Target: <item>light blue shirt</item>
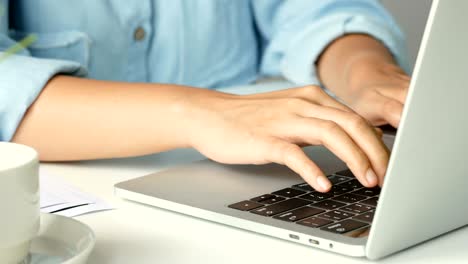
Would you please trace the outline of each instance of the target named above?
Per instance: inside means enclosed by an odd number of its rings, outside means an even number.
[[[324,49],[336,38],[347,33],[361,33],[368,34],[382,41],[391,51],[400,65],[407,66],[403,34],[388,12],[376,0],[157,0],[86,0],[74,1],[52,0],[0,0],[6,11],[0,19],[0,52],[31,33],[37,34],[38,40],[26,50],[0,63],[0,141],[10,141],[28,108],[32,104],[50,78],[57,74],[66,74],[96,79],[136,82],[173,83],[214,89],[218,87],[246,84],[262,76],[282,76],[298,85],[319,84],[316,74],[315,62]]]

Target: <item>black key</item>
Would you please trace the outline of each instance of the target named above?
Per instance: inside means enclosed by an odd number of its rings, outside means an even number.
[[[339,234],[343,234],[359,228],[361,228],[368,225],[368,224],[350,219],[346,219],[346,220],[336,223],[321,228],[321,230],[323,230]]]
[[[330,191],[328,192],[336,196],[339,195],[352,191],[352,190],[354,190],[349,187],[338,185],[333,185]]]
[[[262,201],[271,199],[276,197],[275,195],[269,194],[265,194],[251,199],[249,200],[253,201],[262,203]]]
[[[305,183],[300,183],[302,184],[297,184],[292,186],[292,187],[300,189],[304,191],[314,191],[314,190],[309,184]]]
[[[339,184],[339,186],[345,187],[353,189],[359,189],[363,187],[365,187],[356,179],[352,179],[354,180],[349,181]]]
[[[239,210],[244,211],[246,211],[258,208],[264,205],[253,201],[243,201],[233,204],[229,205],[228,207]]]
[[[285,200],[286,198],[278,196],[275,197],[267,200],[265,200],[260,203],[267,204],[272,204]]]
[[[372,197],[372,196],[376,196],[380,194],[381,189],[377,187],[378,188],[363,188],[359,190],[352,192],[354,194],[362,195]]]
[[[331,200],[326,200],[321,202],[313,204],[314,207],[318,207],[323,209],[330,210],[336,209],[340,207],[346,206],[347,204]]]
[[[332,176],[328,176],[328,178],[332,184],[337,184],[351,180],[349,177],[340,176],[336,175],[330,175]]]
[[[336,175],[344,176],[348,177],[355,178],[354,174],[350,171],[352,170],[346,169],[348,170],[344,170],[339,172],[333,173]]]
[[[305,194],[306,192],[295,189],[290,188],[286,188],[272,193],[273,194],[282,196],[291,198],[299,195]]]
[[[249,211],[252,213],[265,216],[271,216],[300,207],[304,206],[310,203],[310,201],[305,200],[296,198],[292,198],[275,204],[269,205],[255,210]]]
[[[339,211],[340,210],[336,210],[328,212],[327,212],[320,215],[317,217],[320,217],[336,221],[338,221],[354,216],[355,214],[347,212]]]
[[[346,211],[359,214],[374,209],[374,207],[367,205],[356,203],[357,204],[352,204],[348,206],[340,208],[340,210]]]
[[[376,207],[378,202],[378,197],[374,197],[366,200],[361,201],[360,203]]]
[[[371,223],[373,220],[375,212],[376,211],[372,210],[360,215],[353,217],[353,219],[359,220],[367,223]]]
[[[333,221],[319,218],[317,217],[311,217],[300,221],[296,222],[298,224],[310,227],[316,228],[333,223]]]
[[[273,217],[273,218],[291,222],[297,221],[314,215],[319,214],[324,212],[324,210],[319,209],[306,206],[287,212],[283,213]]]
[[[310,193],[303,195],[298,198],[300,198],[308,200],[315,202],[318,202],[327,199],[331,197],[333,197],[333,195],[328,193],[313,192],[311,193]]]
[[[368,197],[364,196],[353,194],[348,193],[340,196],[334,197],[333,200],[336,200],[341,202],[350,203],[354,203],[363,200],[367,198]]]

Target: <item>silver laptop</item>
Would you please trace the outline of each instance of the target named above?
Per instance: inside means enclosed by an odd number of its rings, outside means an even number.
[[[468,0],[441,1],[434,0],[418,57],[401,123],[395,139],[392,153],[383,188],[366,189],[360,184],[342,162],[321,146],[305,148],[308,155],[322,167],[334,184],[333,190],[325,194],[316,192],[289,169],[279,165],[249,166],[222,165],[207,160],[157,173],[117,184],[115,188],[116,195],[131,200],[279,238],[315,248],[327,250],[351,256],[365,256],[371,259],[377,259],[433,238],[468,224],[468,65],[468,50],[468,31],[464,28],[468,21]]]

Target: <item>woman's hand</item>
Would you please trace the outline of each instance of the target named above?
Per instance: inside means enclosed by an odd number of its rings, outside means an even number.
[[[185,147],[194,147],[211,159],[225,163],[248,164],[263,164],[273,162],[286,165],[303,177],[310,185],[320,191],[328,191],[331,185],[321,170],[305,154],[299,146],[312,145],[324,145],[345,162],[363,185],[371,187],[382,183],[389,157],[388,152],[380,138],[381,134],[363,118],[330,97],[320,88],[313,86],[247,96],[240,96],[183,86],[159,84],[135,84],[101,81],[64,76],[56,76],[47,85],[28,111],[14,137],[14,141],[34,147],[39,152],[41,161],[62,161],[125,157],[149,154]]]
[[[410,79],[396,63],[392,55],[386,47],[379,41],[367,35],[351,34],[339,38],[329,45],[322,55],[317,63],[320,78],[325,85],[330,90],[347,105],[374,125],[390,124],[395,127],[398,127],[408,90]]]
[[[269,93],[246,96],[239,96],[216,93],[209,93],[194,94],[187,103],[187,117],[184,121],[188,123],[189,145],[195,148],[211,159],[222,163],[235,164],[264,164],[273,162],[286,165],[301,176],[316,190],[324,192],[330,190],[331,184],[317,165],[306,156],[300,146],[311,145],[323,145],[345,162],[364,186],[371,187],[382,184],[389,157],[389,153],[381,140],[381,133],[373,128],[366,120],[330,97],[320,87],[311,86],[307,87],[285,90]]]
[[[360,63],[356,63],[350,71],[349,85],[350,89],[347,93],[343,93],[340,97],[346,104],[359,114],[368,120],[375,126],[389,124],[396,128],[399,126],[404,104],[407,96],[410,81],[410,77],[405,74],[403,70],[394,64],[363,59]]]

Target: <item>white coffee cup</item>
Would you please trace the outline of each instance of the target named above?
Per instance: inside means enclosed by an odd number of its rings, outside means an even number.
[[[21,263],[28,255],[31,241],[38,234],[40,223],[39,198],[39,164],[37,152],[33,148],[18,144],[4,142],[0,142],[0,264]]]

